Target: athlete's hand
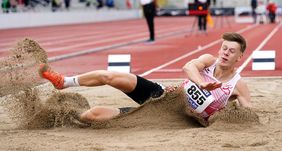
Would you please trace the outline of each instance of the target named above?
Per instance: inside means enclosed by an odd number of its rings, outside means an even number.
[[[222,86],[222,83],[220,82],[202,82],[204,83],[200,83],[199,86],[202,90],[203,89],[210,91],[218,88]]]

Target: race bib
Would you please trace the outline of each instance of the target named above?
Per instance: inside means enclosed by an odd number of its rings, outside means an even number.
[[[203,89],[203,90],[198,87],[195,83],[189,80],[189,82],[184,84],[184,86],[185,92],[187,96],[187,100],[188,102],[191,106],[197,113],[201,113],[215,100],[211,93],[208,91]]]

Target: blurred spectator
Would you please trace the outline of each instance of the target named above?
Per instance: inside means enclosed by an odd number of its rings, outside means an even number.
[[[267,8],[266,8],[268,12],[268,16],[270,21],[270,23],[275,23],[276,15],[276,13],[277,7],[275,3],[269,0],[268,1]]]
[[[31,0],[23,0],[23,3],[25,7],[29,7],[30,1]]]
[[[104,5],[102,0],[97,0],[97,4],[96,8],[99,9],[103,7]]]
[[[17,4],[18,4],[16,0],[10,0],[11,11],[13,12],[17,12]]]
[[[54,12],[61,8],[61,0],[52,0],[51,7],[52,8],[52,12]]]
[[[132,9],[132,4],[131,0],[126,0],[126,5],[128,9]]]
[[[9,13],[10,11],[13,12],[17,12],[17,3],[18,5],[17,0],[2,0],[1,6],[3,11],[3,13]]]
[[[68,11],[70,6],[71,1],[72,0],[64,0],[65,7]]]
[[[154,18],[156,14],[156,1],[154,0],[140,0],[140,2],[142,6],[144,15],[146,19],[150,34],[150,38],[147,42],[151,43],[155,41],[154,23]]]
[[[260,24],[262,24],[266,22],[267,22],[266,15],[266,6],[263,0],[259,0],[258,3],[257,10],[256,8],[257,20],[258,20]]]
[[[95,8],[97,9],[99,9],[103,8],[104,5],[103,0],[86,0],[86,7],[90,7],[92,4],[97,7]],[[110,2],[109,3],[109,5],[111,5]],[[106,0],[107,3],[106,4],[108,3]],[[113,6],[113,3],[112,4]]]
[[[95,2],[96,4],[96,0],[86,0],[86,7],[90,7],[92,5],[90,4],[96,5]]]
[[[22,0],[23,5],[24,3],[25,8],[30,9],[35,9],[36,6],[39,5],[46,7],[48,6],[51,0]]]
[[[254,23],[258,22],[257,21],[257,16],[256,9],[258,5],[257,0],[251,0],[252,16],[254,20]]]
[[[215,0],[212,1],[214,6],[216,6],[217,1]]]
[[[114,8],[114,0],[106,0],[106,6],[109,8]]]
[[[9,13],[10,5],[10,1],[8,0],[2,0],[1,7],[2,7],[3,13]]]
[[[198,27],[199,31],[204,31],[202,32],[206,33],[207,25],[207,15],[209,14],[199,14],[198,17]],[[207,11],[209,8],[210,4],[210,0],[195,0],[195,3],[198,4],[206,5],[207,7]]]

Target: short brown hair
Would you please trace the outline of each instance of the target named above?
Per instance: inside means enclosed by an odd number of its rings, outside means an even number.
[[[225,41],[230,41],[237,42],[240,46],[241,49],[240,50],[243,54],[246,48],[247,47],[245,38],[240,35],[240,34],[232,32],[227,32],[222,35],[222,39],[227,40]]]

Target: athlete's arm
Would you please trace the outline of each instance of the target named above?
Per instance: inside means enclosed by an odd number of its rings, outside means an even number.
[[[235,89],[234,88],[234,93],[241,106],[250,108],[252,107],[251,103],[250,99],[251,101],[250,93],[248,88],[245,82],[241,79],[237,82]]]
[[[221,83],[215,82],[205,82],[199,72],[204,70],[204,68],[211,66],[216,60],[217,59],[213,56],[209,54],[205,54],[196,59],[194,59],[184,65],[183,69],[184,71],[188,77],[188,79],[192,81],[196,84],[202,89],[211,90],[213,90],[221,86]]]

